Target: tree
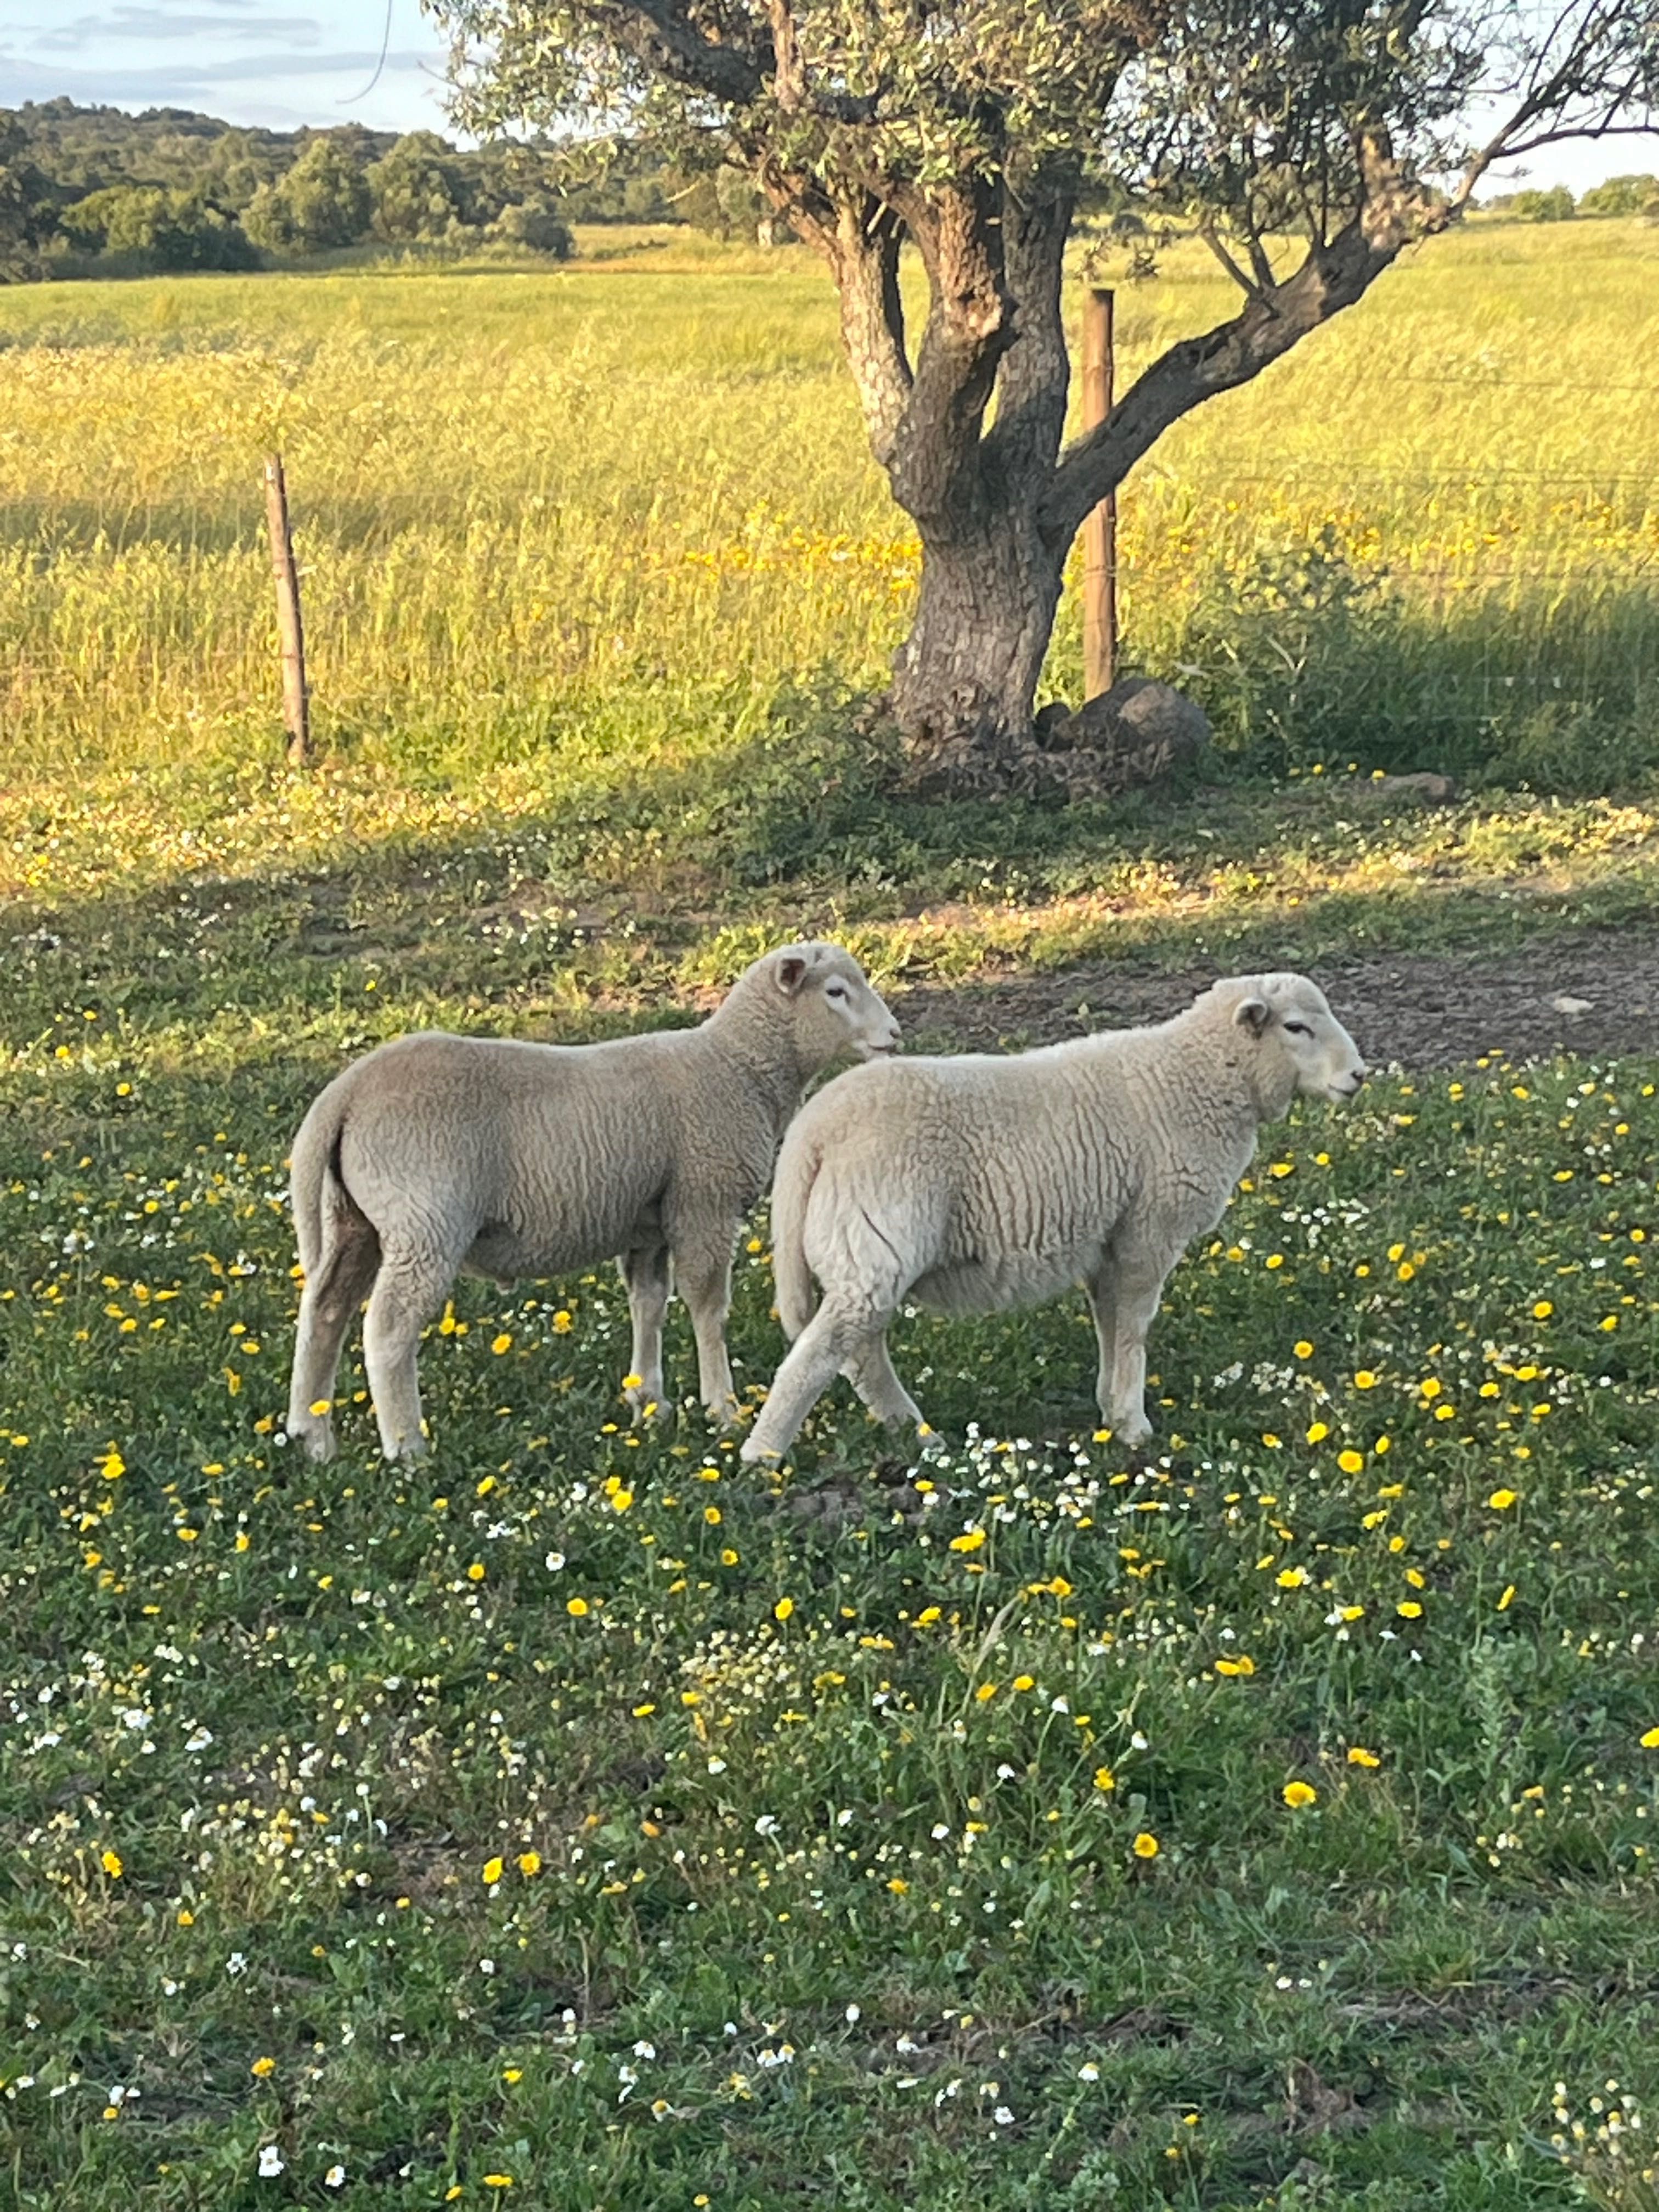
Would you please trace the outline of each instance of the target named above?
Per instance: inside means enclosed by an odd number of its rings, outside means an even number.
[[[243,215],[243,227],[255,243],[270,251],[305,254],[350,245],[368,234],[372,212],[370,188],[362,167],[324,135],[315,137],[283,177],[257,190]]]
[[[234,218],[196,193],[151,185],[122,185],[95,191],[64,210],[59,222],[69,238],[90,251],[123,257],[150,270],[170,271],[246,269],[257,263],[249,241]]]
[[[388,242],[445,241],[471,215],[464,168],[447,144],[434,132],[421,131],[403,135],[387,155],[368,171],[374,204],[374,234]]]
[[[1577,211],[1574,196],[1566,186],[1559,185],[1549,189],[1530,188],[1516,191],[1509,201],[1509,212],[1522,220],[1543,222],[1572,220]]]
[[[892,705],[919,773],[989,788],[1030,770],[1032,705],[1068,549],[1085,517],[1174,422],[1206,398],[1249,380],[1365,292],[1405,248],[1452,222],[1490,164],[1563,138],[1646,126],[1659,90],[1659,0],[432,0],[451,34],[454,115],[483,135],[524,123],[550,131],[574,114],[648,145],[682,167],[738,165],[830,265],[840,291],[842,335],[875,455],[921,534],[926,556],[915,623],[896,662]],[[1206,240],[1243,295],[1235,315],[1166,350],[1136,377],[1104,425],[1062,448],[1069,368],[1061,313],[1061,260],[1080,192],[1102,191],[1184,220]],[[900,283],[901,246],[918,252],[928,294],[919,335],[909,327]],[[1476,141],[1468,118],[1498,115]]]
[[[568,259],[574,251],[574,238],[552,202],[538,194],[520,200],[508,202],[486,227],[483,237],[490,249],[508,253],[529,252],[559,260]]]
[[[1578,203],[1578,212],[1584,215],[1624,216],[1659,213],[1659,176],[1650,173],[1617,175],[1583,192]]]
[[[13,117],[0,110],[0,282],[9,282],[35,273],[39,264],[34,250],[52,228],[53,220],[49,182],[29,158],[27,135]]]

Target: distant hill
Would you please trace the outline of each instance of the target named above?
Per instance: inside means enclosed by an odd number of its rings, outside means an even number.
[[[570,222],[684,220],[658,164],[623,158],[599,184],[573,187],[556,165],[556,148],[507,144],[463,151],[432,132],[389,133],[356,124],[284,131],[234,125],[187,109],[159,106],[138,113],[59,98],[0,112],[0,281],[176,270],[258,267],[349,248],[563,255],[571,251]]]

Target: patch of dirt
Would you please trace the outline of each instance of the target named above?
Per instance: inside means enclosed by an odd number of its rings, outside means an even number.
[[[1491,1053],[1517,1060],[1565,1052],[1589,1058],[1659,1052],[1659,933],[1628,929],[1553,933],[1498,953],[1335,957],[1316,963],[1316,977],[1371,1064],[1416,1069],[1457,1066]],[[952,989],[925,987],[896,996],[895,1005],[911,1049],[993,1049],[1051,1042],[1097,1030],[1164,1019],[1179,1012],[1217,977],[1213,966],[1158,971],[1097,963],[1066,971]]]

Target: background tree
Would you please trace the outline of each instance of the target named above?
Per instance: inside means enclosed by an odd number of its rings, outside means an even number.
[[[36,247],[54,226],[55,216],[48,181],[29,157],[27,135],[10,116],[0,112],[0,283],[31,274],[36,264]]]
[[[152,185],[119,185],[96,191],[64,209],[59,219],[65,235],[86,250],[116,257],[148,272],[248,269],[258,263],[249,241],[234,217],[195,193]]]
[[[1583,192],[1577,204],[1580,214],[1621,216],[1659,215],[1659,176],[1646,173],[1616,176]]]
[[[1546,222],[1572,220],[1577,210],[1574,196],[1567,187],[1559,185],[1547,189],[1528,188],[1516,192],[1508,202],[1509,212],[1522,220]]]
[[[257,245],[280,252],[312,253],[350,245],[368,234],[373,210],[370,190],[362,167],[325,136],[313,139],[283,177],[256,190],[242,216],[243,227]]]
[[[874,453],[921,537],[926,557],[915,623],[896,660],[892,703],[920,776],[960,787],[994,787],[1033,769],[1032,707],[1070,544],[1086,514],[1174,422],[1206,398],[1249,380],[1364,292],[1405,247],[1446,227],[1490,165],[1561,139],[1648,127],[1659,89],[1658,0],[433,0],[450,31],[457,118],[483,134],[526,123],[552,131],[574,114],[645,141],[684,170],[738,165],[830,264],[841,294],[842,335]],[[1069,368],[1061,313],[1061,259],[1080,194],[1102,191],[1185,219],[1206,240],[1243,295],[1235,315],[1166,349],[1124,392],[1107,423],[1062,449]],[[908,322],[900,282],[901,247],[920,254],[928,295],[919,332]]]
[[[374,234],[390,243],[442,242],[470,218],[469,194],[465,167],[442,138],[429,131],[415,131],[401,137],[389,153],[367,173],[374,204]]]

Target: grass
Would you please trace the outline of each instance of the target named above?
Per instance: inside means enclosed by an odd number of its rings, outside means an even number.
[[[907,1316],[896,1350],[939,1435],[914,1461],[827,1400],[783,1481],[741,1475],[689,1400],[660,1429],[624,1425],[625,1306],[609,1275],[458,1295],[422,1353],[436,1453],[416,1477],[380,1464],[353,1364],[337,1466],[297,1465],[279,1427],[295,1297],[283,1159],[303,1105],[348,1053],[423,1023],[574,1037],[688,1014],[763,944],[804,926],[844,935],[890,988],[1110,960],[1230,966],[1418,947],[1501,947],[1561,924],[1641,925],[1659,885],[1659,823],[1639,776],[1654,653],[1651,408],[1598,377],[1644,356],[1635,285],[1652,234],[1603,223],[1563,238],[1486,228],[1424,256],[1275,376],[1184,425],[1124,500],[1135,655],[1201,687],[1234,753],[1194,792],[1110,806],[921,808],[885,795],[886,744],[848,713],[902,627],[916,554],[863,456],[822,284],[802,259],[649,245],[543,276],[417,270],[9,290],[1,457],[9,675],[0,1054],[0,1472],[3,2197],[22,2208],[516,2205],[548,2212],[1132,2207],[1653,2212],[1632,2114],[1659,2092],[1654,1553],[1656,1060],[1387,1077],[1348,1115],[1300,1109],[1172,1286],[1154,1338],[1159,1447],[1132,1462],[1096,1432],[1080,1309],[960,1323]],[[324,757],[307,776],[278,769],[257,462],[276,439],[295,495]],[[1120,307],[1130,358],[1219,306],[1208,274],[1182,261]],[[761,1237],[740,1256],[733,1350],[753,1390],[779,1350]],[[1370,786],[1373,768],[1452,759],[1477,787],[1456,807],[1414,814]],[[1075,637],[1063,623],[1053,679],[1074,689]]]

